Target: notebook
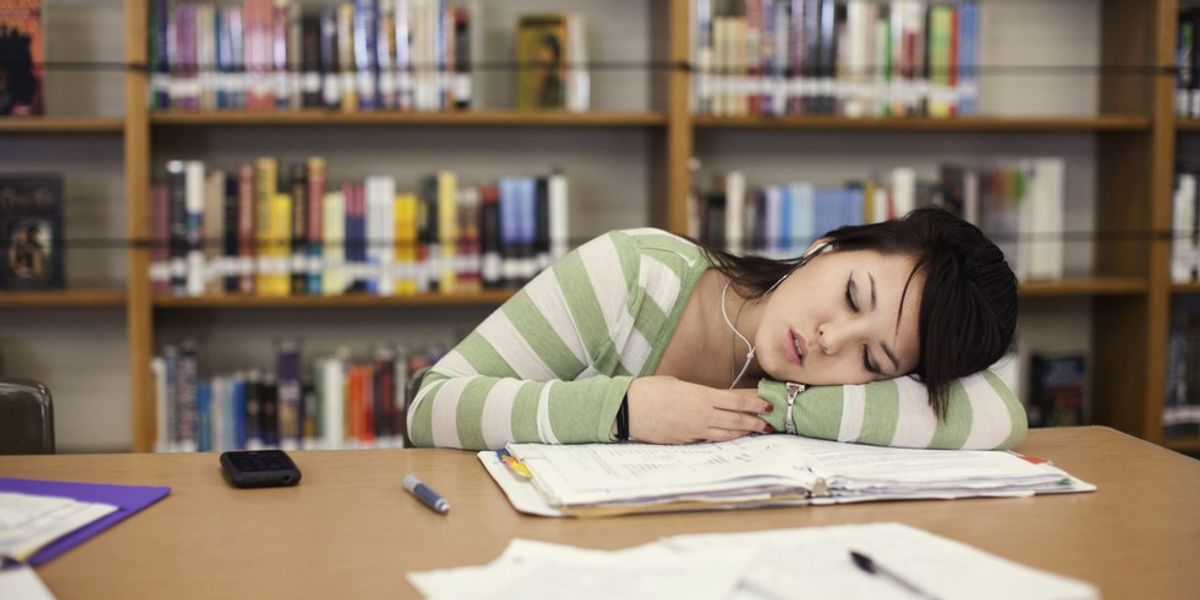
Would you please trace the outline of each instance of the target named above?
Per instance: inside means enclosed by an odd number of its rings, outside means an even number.
[[[571,445],[508,444],[506,451],[526,468],[532,477],[520,476],[495,452],[481,452],[478,457],[518,511],[545,516],[604,516],[644,512],[744,508],[786,505],[816,505],[896,499],[949,499],[986,496],[1001,497],[1092,491],[1097,489],[1044,461],[1009,452],[930,450],[865,446],[779,434],[746,437],[728,442],[669,446],[642,444],[593,444]]]
[[[170,492],[170,487],[119,485],[5,478],[0,478],[0,514],[26,521],[11,523],[13,533],[28,533],[30,537],[12,536],[6,539],[4,535],[10,531],[5,523],[0,523],[0,540],[7,542],[6,547],[20,549],[13,558],[34,566],[41,565],[167,496]],[[29,519],[39,508],[49,508],[57,512],[36,514],[32,516],[54,521],[41,523],[59,527],[40,527]],[[10,501],[10,511],[2,510],[5,497]],[[46,534],[49,530],[56,533],[47,539]],[[35,534],[41,535],[38,539],[31,538]]]

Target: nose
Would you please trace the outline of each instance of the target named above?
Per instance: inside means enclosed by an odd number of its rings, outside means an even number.
[[[835,354],[845,347],[867,337],[866,323],[859,323],[846,322],[842,323],[827,323],[818,327],[817,342],[824,354]]]

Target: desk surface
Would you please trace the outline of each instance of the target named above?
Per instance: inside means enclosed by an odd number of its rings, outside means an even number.
[[[904,522],[1023,563],[1095,583],[1107,598],[1190,598],[1200,584],[1200,462],[1103,427],[1033,431],[1018,450],[1052,460],[1070,473],[1099,486],[1099,492],[1030,498],[892,502],[812,508],[793,508],[576,520],[529,517],[516,513],[471,452],[447,450],[389,450],[292,453],[304,476],[301,485],[286,489],[234,490],[223,483],[215,454],[0,457],[0,476],[172,486],[165,500],[38,569],[40,576],[60,600],[96,597],[119,591],[120,598],[305,597],[418,597],[405,578],[406,572],[491,562],[514,536],[610,550],[632,546],[671,534],[738,531],[881,521]],[[453,502],[448,516],[434,515],[401,488],[401,477],[412,471]]]

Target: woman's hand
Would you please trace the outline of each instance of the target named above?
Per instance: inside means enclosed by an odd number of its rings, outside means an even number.
[[[631,441],[662,444],[680,444],[704,441],[727,441],[752,433],[770,433],[775,430],[757,415],[772,411],[771,404],[759,398],[755,388],[724,390],[686,382],[670,376],[652,376],[634,379],[628,390],[628,402],[630,437]]]

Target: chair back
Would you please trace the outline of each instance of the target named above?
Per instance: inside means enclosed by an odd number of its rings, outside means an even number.
[[[55,454],[54,420],[51,394],[46,386],[38,382],[30,380],[4,377],[0,379],[0,454]]]

